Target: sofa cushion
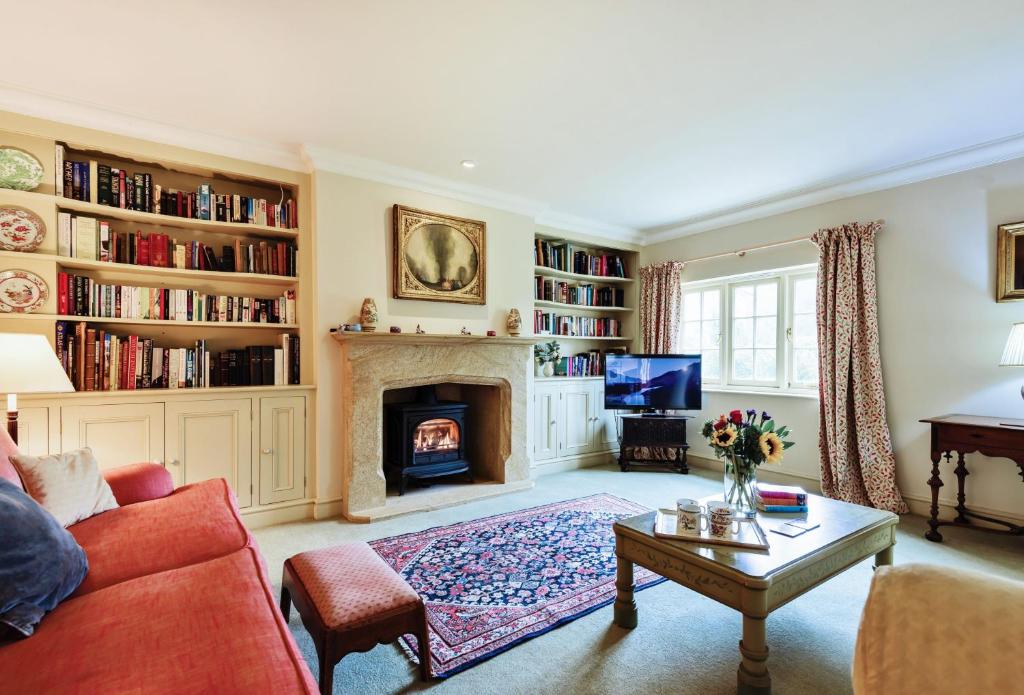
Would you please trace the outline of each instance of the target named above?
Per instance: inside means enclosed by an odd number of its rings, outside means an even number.
[[[26,490],[40,505],[48,511],[65,527],[105,511],[117,508],[118,504],[109,485],[100,473],[98,464],[89,447],[40,457],[19,454],[11,457],[20,474]]]
[[[85,576],[88,569],[86,556],[69,532],[25,492],[6,479],[0,478],[0,629],[5,625],[28,637],[45,614],[75,590]]]
[[[356,542],[301,553],[292,557],[288,561],[316,608],[324,624],[330,629],[353,629],[407,610],[420,601],[419,595],[366,543]]]
[[[0,477],[5,479],[21,489],[25,489],[20,479],[19,474],[10,457],[19,453],[18,448],[6,430],[6,428],[0,427]]]
[[[0,670],[6,683],[16,684],[23,693],[217,693],[221,695],[263,693],[317,693],[316,686],[273,600],[261,558],[253,548],[247,548],[208,562],[141,577],[64,602],[41,625],[33,637],[0,648]]]
[[[103,471],[103,475],[110,487],[119,505],[123,506],[165,497],[174,491],[172,476],[161,464],[144,462],[120,466]]]
[[[239,517],[233,493],[223,479],[215,479],[181,487],[167,497],[126,506],[91,518],[72,526],[68,529],[84,549],[89,559],[90,571],[74,595],[81,595],[128,579],[221,557],[251,544],[251,536]]]

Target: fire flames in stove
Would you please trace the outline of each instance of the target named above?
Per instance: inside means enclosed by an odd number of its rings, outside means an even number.
[[[415,453],[423,453],[458,450],[459,444],[459,429],[457,423],[453,420],[445,418],[426,420],[416,428],[413,438]]]

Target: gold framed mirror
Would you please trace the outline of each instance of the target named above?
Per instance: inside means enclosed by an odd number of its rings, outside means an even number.
[[[1024,300],[1024,222],[999,225],[997,235],[997,302]]]

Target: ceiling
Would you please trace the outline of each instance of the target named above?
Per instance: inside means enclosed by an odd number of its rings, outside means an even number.
[[[601,231],[693,230],[693,223],[760,203],[831,186],[941,154],[1024,133],[1024,52],[1018,44],[1024,9],[1020,0],[807,2],[796,0],[709,2],[700,1],[440,2],[183,1],[160,4],[62,1],[13,4],[4,10],[6,30],[0,107],[41,110],[45,100],[63,105],[53,116],[74,122],[77,112],[111,113],[111,129],[145,125],[149,132],[201,131],[259,156],[265,148],[297,153],[304,145],[318,167],[373,170],[467,193],[492,194]],[[479,163],[472,171],[459,166],[464,158]]]

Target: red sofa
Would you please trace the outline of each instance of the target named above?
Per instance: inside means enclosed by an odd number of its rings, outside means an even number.
[[[211,480],[174,490],[169,472],[157,464],[142,463],[118,468],[104,474],[120,507],[75,524],[68,529],[87,553],[90,571],[75,593],[44,618],[33,636],[0,645],[0,694],[57,693],[318,693],[317,687],[277,607],[263,560],[239,515],[234,496],[224,480]],[[20,484],[7,456],[16,450],[7,433],[0,429],[0,475]]]

